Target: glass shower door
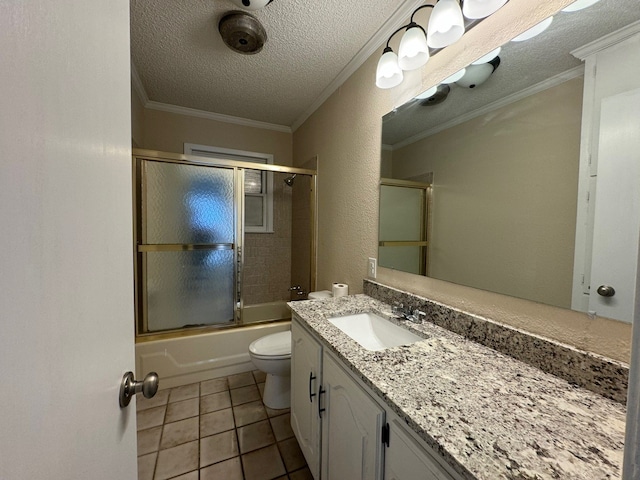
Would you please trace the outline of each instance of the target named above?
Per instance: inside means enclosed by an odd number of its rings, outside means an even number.
[[[147,333],[198,326],[235,324],[237,244],[236,173],[235,168],[193,165],[139,159],[137,168],[139,197],[137,261],[141,288],[138,297],[141,324],[138,332]]]
[[[408,181],[382,179],[380,190],[379,221],[379,265],[384,267],[421,275],[428,275],[428,205],[430,185]]]

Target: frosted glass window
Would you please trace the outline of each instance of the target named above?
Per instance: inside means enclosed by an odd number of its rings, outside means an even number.
[[[233,323],[234,319],[234,252],[230,250],[209,250],[207,251],[188,251],[148,252],[144,253],[146,270],[146,295],[148,331],[152,332],[186,327]]]
[[[264,226],[263,206],[264,200],[263,196],[245,196],[245,226],[254,226],[259,227]]]
[[[143,202],[142,206],[143,220],[142,242],[148,244],[234,243],[234,169],[204,167],[200,166],[143,161]]]
[[[266,176],[263,172],[255,170],[245,170],[245,180],[244,184],[245,188],[245,194],[263,194],[263,177]]]

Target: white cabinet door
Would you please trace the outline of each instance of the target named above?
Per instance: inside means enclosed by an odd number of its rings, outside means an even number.
[[[321,383],[321,373],[322,349],[319,343],[313,338],[294,320],[292,324],[291,395],[291,425],[311,472],[316,480],[320,479],[320,418],[318,410],[318,393]]]
[[[453,478],[447,474],[416,441],[407,433],[402,425],[394,419],[390,422],[389,435],[389,445],[385,453],[385,471],[384,476],[385,480],[447,480]]]
[[[381,439],[382,426],[385,418],[384,410],[366,393],[354,381],[326,352],[323,357],[323,388],[325,392],[320,399],[324,410],[322,424],[322,480],[382,480],[383,445]]]
[[[640,143],[640,88],[603,99],[601,107],[600,136],[598,156],[597,179],[589,310],[595,311],[598,315],[630,322],[634,317],[638,249],[640,225]],[[609,297],[599,294],[598,287],[612,286],[616,293]],[[600,293],[608,293],[602,288]]]

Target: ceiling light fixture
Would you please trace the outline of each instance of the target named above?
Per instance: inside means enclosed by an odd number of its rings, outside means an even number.
[[[463,13],[466,18],[471,19],[477,19],[484,18],[494,13],[505,4],[508,0],[466,0],[463,4]]]
[[[427,99],[431,97],[437,92],[438,87],[437,85],[428,89],[415,97],[413,97],[417,100],[420,100]]]
[[[501,52],[501,47],[498,47],[498,48],[490,52],[472,63],[472,65],[476,65],[486,63],[498,56]]]
[[[442,49],[458,41],[466,32],[465,19],[477,20],[489,16],[505,4],[509,0],[436,0],[435,3],[422,5],[413,11],[408,24],[404,25],[391,34],[387,41],[376,70],[376,85],[380,88],[385,89],[392,88],[400,84],[404,79],[403,71],[418,69],[426,64],[430,57],[430,49]],[[429,18],[427,30],[413,20],[415,15],[420,9],[429,8],[433,9]],[[397,55],[390,46],[390,42],[395,35],[404,30],[404,33],[400,42]],[[233,0],[237,1],[249,1],[247,0]]]
[[[464,76],[466,72],[466,68],[462,68],[462,69],[450,76],[446,78],[441,82],[444,84],[449,84],[457,82],[460,79]]]
[[[551,16],[519,35],[515,37],[510,41],[515,42],[519,42],[528,40],[540,34],[546,30],[551,24],[553,20],[553,16]]]
[[[232,0],[238,7],[243,8],[247,10],[258,10],[264,7],[274,0]]]
[[[564,12],[573,12],[578,11],[591,6],[601,0],[577,0],[562,10]]]
[[[264,28],[257,18],[248,13],[240,11],[232,11],[225,14],[219,22],[218,27],[221,36],[225,44],[237,53],[246,54],[255,54],[261,51],[267,39],[267,35]]]
[[[477,87],[486,82],[495,71],[500,64],[500,57],[498,56],[486,63],[474,65],[474,64],[468,66],[463,77],[456,82],[456,85],[472,89]]]

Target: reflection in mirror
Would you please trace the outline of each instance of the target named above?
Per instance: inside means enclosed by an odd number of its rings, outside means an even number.
[[[570,52],[640,20],[637,0],[604,0],[578,13],[558,13],[549,29],[531,40],[504,45],[499,55],[494,67],[483,83],[472,86],[461,81],[436,90],[427,98],[416,98],[383,117],[380,212],[379,265],[560,307],[586,311],[597,310],[599,315],[630,321],[629,309],[619,312],[605,309],[628,300],[624,293],[608,299],[590,292],[609,281],[591,278],[591,252],[596,207],[586,202],[590,179],[585,153],[593,143],[591,130],[605,132],[606,124],[593,129],[588,120],[592,108],[582,104],[585,93],[584,64]],[[414,181],[429,174],[431,207],[415,221],[413,232],[428,231],[426,246],[415,245],[412,255],[394,256],[387,251],[391,241],[420,242],[407,236],[409,212],[399,207],[398,196],[387,193],[391,181]],[[394,224],[388,224],[389,212],[393,212]],[[627,31],[617,41],[633,36]],[[584,201],[579,201],[579,192],[585,196]],[[640,78],[633,82],[640,88]],[[626,257],[626,264],[636,264]]]

